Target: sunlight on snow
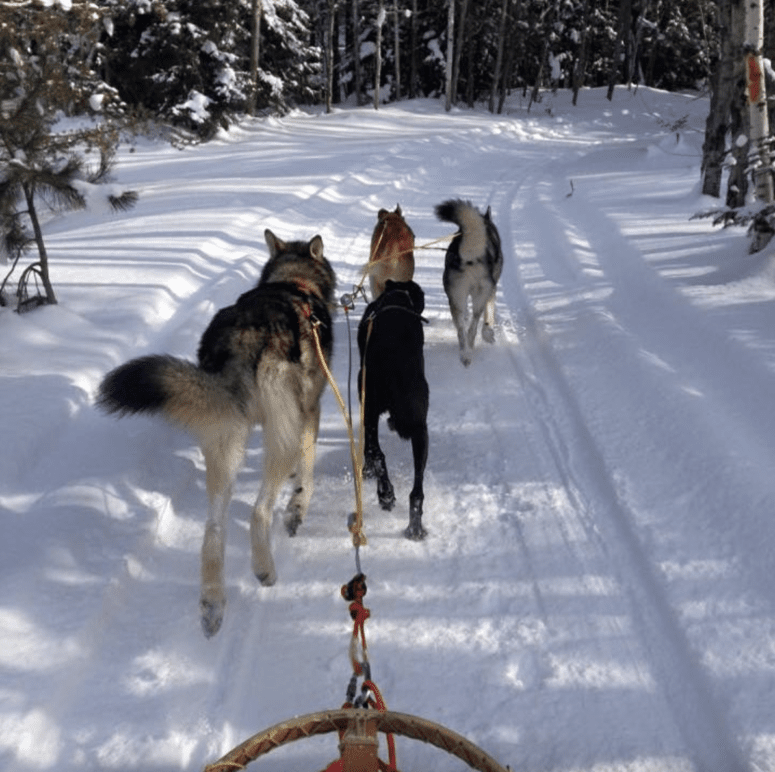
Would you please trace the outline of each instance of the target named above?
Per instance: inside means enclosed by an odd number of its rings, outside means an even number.
[[[61,729],[43,710],[35,709],[22,716],[13,714],[7,717],[0,716],[0,727],[6,730],[3,734],[15,738],[16,742],[10,746],[10,750],[15,750],[17,759],[35,769],[50,769],[56,764],[60,756],[62,744]]]
[[[19,610],[7,608],[0,610],[0,628],[3,632],[3,640],[0,649],[0,665],[12,672],[19,671],[31,672],[36,671],[45,672],[57,669],[71,662],[85,653],[82,647],[76,640],[48,631]]]
[[[554,654],[551,658],[553,676],[545,681],[548,687],[559,689],[575,688],[596,689],[641,689],[654,693],[656,685],[651,675],[637,660],[626,663],[617,663],[609,658],[604,660],[577,656],[563,658]]]
[[[139,696],[145,696],[167,690],[176,689],[194,684],[212,683],[213,676],[210,670],[179,654],[172,658],[169,651],[156,649],[135,658],[131,665],[132,673],[124,678],[124,686],[129,693]]]

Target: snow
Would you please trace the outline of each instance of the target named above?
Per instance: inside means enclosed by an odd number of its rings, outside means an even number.
[[[399,502],[390,514],[379,510],[372,480],[365,484],[363,569],[369,578],[367,635],[374,679],[391,709],[428,718],[466,736],[511,769],[535,772],[771,772],[775,769],[775,480],[775,352],[773,252],[750,256],[742,229],[718,230],[690,215],[719,205],[699,194],[699,159],[708,100],[654,91],[618,89],[611,103],[600,90],[584,90],[575,109],[567,93],[547,94],[530,110],[514,95],[503,114],[444,107],[434,100],[247,121],[205,145],[177,149],[144,140],[120,154],[116,184],[141,192],[136,209],[115,215],[93,210],[57,216],[45,225],[59,305],[20,316],[1,308],[0,493],[0,767],[10,772],[199,770],[257,731],[294,715],[341,707],[351,671],[347,657],[351,623],[338,589],[356,573],[347,517],[354,507],[346,430],[330,389],[324,397],[315,490],[308,520],[292,540],[277,521],[273,540],[280,581],[265,589],[250,575],[247,524],[261,474],[261,438],[256,432],[237,483],[227,547],[228,610],[219,635],[205,640],[197,617],[199,554],[206,506],[202,458],[187,435],[155,419],[109,419],[92,407],[96,387],[106,370],[134,356],[158,351],[191,358],[211,314],[256,282],[266,256],[265,227],[288,239],[322,235],[343,294],[358,282],[379,208],[401,206],[421,245],[450,233],[433,215],[433,205],[454,195],[491,207],[506,253],[495,345],[478,344],[470,368],[462,368],[441,281],[442,251],[418,251],[416,278],[427,292],[426,365],[431,391],[430,448],[425,505],[426,542],[403,540],[411,478],[410,448],[384,429],[384,446]],[[331,735],[279,748],[253,765],[258,770],[320,770],[338,756],[336,738]],[[437,749],[397,737],[399,769],[455,770],[465,766]],[[334,374],[342,390],[351,374],[350,344],[363,302],[352,317],[336,317]]]
[[[201,123],[205,121],[210,117],[207,109],[211,101],[208,97],[193,88],[190,92],[186,101],[174,107],[173,110],[176,114],[188,113],[190,118],[197,123]]]

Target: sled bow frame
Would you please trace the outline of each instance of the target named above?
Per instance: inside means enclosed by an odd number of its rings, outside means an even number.
[[[204,772],[230,772],[243,769],[254,760],[280,746],[317,735],[335,732],[340,732],[342,758],[327,768],[344,772],[373,772],[391,768],[376,757],[376,732],[399,735],[427,743],[461,759],[472,768],[484,772],[508,772],[505,768],[475,744],[450,729],[426,719],[398,712],[348,708],[309,714],[286,720],[254,735],[229,752],[218,761],[206,766]]]

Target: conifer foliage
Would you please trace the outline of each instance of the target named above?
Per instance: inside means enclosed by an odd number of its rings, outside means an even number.
[[[16,289],[17,309],[58,301],[50,276],[48,256],[42,230],[41,208],[56,210],[84,208],[98,185],[109,180],[112,159],[118,140],[118,130],[108,121],[75,125],[70,131],[54,130],[65,114],[115,110],[120,114],[121,106],[112,90],[94,76],[91,68],[99,53],[99,32],[94,24],[97,18],[86,5],[64,8],[60,5],[0,6],[0,254],[9,258],[11,268],[0,285],[0,300],[17,263],[30,250],[36,248],[38,258],[23,270]],[[133,205],[136,193],[107,187],[107,198],[112,207],[120,209]],[[96,159],[91,166],[86,159],[87,154]]]
[[[103,0],[102,5],[110,18],[110,31],[105,36],[105,47],[109,52],[105,77],[126,102],[141,108],[151,115],[186,127],[206,139],[221,127],[227,127],[232,117],[246,110],[251,95],[260,108],[283,110],[295,103],[312,101],[316,92],[311,84],[319,70],[320,53],[309,45],[309,18],[295,3],[263,0],[261,29],[262,43],[257,82],[251,83],[249,78],[251,2],[215,0]]]

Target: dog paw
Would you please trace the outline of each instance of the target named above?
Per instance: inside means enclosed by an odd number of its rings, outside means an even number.
[[[385,511],[391,511],[395,504],[395,495],[390,496],[380,497],[379,500],[380,507]]]
[[[378,498],[380,506],[383,510],[388,511],[392,510],[395,504],[396,499],[393,487],[389,482],[387,486],[378,488]]]
[[[268,587],[272,586],[276,583],[277,577],[276,570],[275,572],[274,567],[272,570],[264,573],[260,573],[256,572],[256,577],[261,584]]]
[[[422,541],[427,536],[427,532],[420,521],[410,521],[410,523],[404,531],[404,536],[408,539],[414,541]]]
[[[293,537],[296,536],[298,529],[303,521],[300,511],[297,510],[289,513],[284,522],[286,530],[289,536]]]
[[[215,635],[219,630],[222,623],[226,600],[214,600],[203,598],[200,601],[201,623],[204,635],[209,638]]]
[[[262,542],[253,544],[252,565],[253,573],[263,586],[271,586],[275,584],[277,577],[275,566],[268,543]]]

